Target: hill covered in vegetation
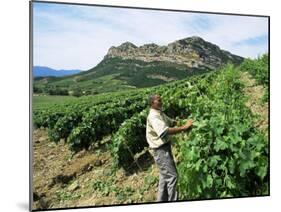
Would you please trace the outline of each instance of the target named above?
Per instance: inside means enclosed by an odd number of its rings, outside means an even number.
[[[170,43],[166,46],[159,46],[155,44],[148,44],[138,47],[128,41],[117,47],[111,47],[108,51],[103,60],[96,66],[89,70],[74,75],[63,77],[50,77],[36,78],[34,82],[34,93],[48,93],[52,95],[77,95],[75,96],[94,94],[107,92],[133,89],[154,86],[196,75],[208,72],[216,69],[228,63],[239,65],[243,60],[243,58],[221,49],[216,45],[206,41],[199,37],[191,37],[179,40]]]

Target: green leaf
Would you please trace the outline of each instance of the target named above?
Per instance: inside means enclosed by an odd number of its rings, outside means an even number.
[[[226,149],[228,146],[226,142],[220,139],[216,139],[216,141],[214,147],[215,151],[217,151],[218,153],[218,151]]]
[[[208,175],[207,178],[207,187],[210,188],[212,187],[213,183],[213,179],[211,175]]]
[[[254,167],[255,165],[253,161],[248,160],[244,161],[246,160],[242,161],[241,160],[239,168],[240,172],[240,176],[243,177],[245,176],[246,171]]]
[[[229,172],[232,174],[234,174],[235,168],[236,167],[235,164],[235,160],[231,158],[228,163],[229,168]]]
[[[235,188],[235,186],[231,178],[227,175],[224,180],[225,180],[225,183],[228,188],[231,189]]]
[[[219,163],[217,162],[221,160],[219,156],[217,155],[215,155],[209,158],[209,163],[210,167],[214,167],[218,164]]]
[[[206,173],[208,172],[208,165],[206,163],[203,167],[203,172]]]
[[[199,171],[200,167],[201,164],[203,160],[201,159],[200,159],[196,162],[195,166],[195,170],[198,171]]]
[[[261,179],[262,180],[263,180],[267,173],[267,169],[268,170],[266,166],[261,166],[263,167],[258,167],[257,170],[257,174]]]
[[[215,129],[215,131],[216,135],[220,136],[223,132],[224,128],[223,127],[219,127]]]
[[[215,183],[217,187],[220,187],[222,184],[222,179],[219,178],[215,180]]]
[[[262,181],[266,175],[268,171],[268,159],[265,157],[260,157],[258,161],[258,164],[256,170],[257,175],[261,178]]]

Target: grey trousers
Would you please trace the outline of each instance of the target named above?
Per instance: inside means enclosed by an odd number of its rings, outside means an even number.
[[[157,201],[161,202],[162,201],[176,201],[177,199],[176,183],[177,181],[177,172],[175,164],[171,150],[171,146],[169,142],[152,151],[154,159],[159,170],[159,179],[158,192]]]

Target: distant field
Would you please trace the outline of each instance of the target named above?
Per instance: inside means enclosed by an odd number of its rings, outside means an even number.
[[[127,88],[129,89],[125,90],[123,90],[116,92],[109,92],[95,95],[83,96],[79,97],[69,96],[49,95],[33,95],[33,109],[39,109],[48,107],[49,108],[53,106],[54,105],[59,105],[74,104],[79,103],[83,104],[83,102],[90,102],[99,104],[100,102],[105,103],[117,98],[117,99],[121,99],[128,95],[132,96],[137,94],[142,91],[147,90],[145,88],[136,90]]]
[[[66,103],[77,99],[77,97],[71,96],[53,96],[47,95],[41,96],[33,95],[33,107],[36,108],[43,106],[46,106],[52,104],[57,104]]]

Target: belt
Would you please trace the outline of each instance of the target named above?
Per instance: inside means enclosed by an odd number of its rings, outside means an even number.
[[[169,147],[171,145],[170,141],[168,142],[167,142],[156,148],[150,148],[153,150],[157,150],[163,148]]]

